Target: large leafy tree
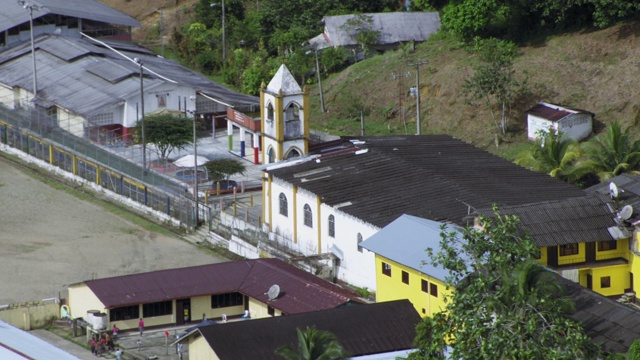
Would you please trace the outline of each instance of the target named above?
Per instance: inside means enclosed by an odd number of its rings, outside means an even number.
[[[297,351],[288,345],[277,349],[276,354],[288,360],[335,360],[346,359],[346,354],[336,338],[332,333],[315,329],[311,327],[307,327],[305,331],[296,328],[298,343]]]
[[[640,174],[640,141],[635,139],[631,131],[632,129],[630,125],[625,129],[617,122],[608,126],[605,132],[588,141],[585,145],[585,150],[588,160],[579,164],[582,170],[596,174],[602,182],[623,173]]]
[[[479,227],[468,227],[456,232],[442,233],[441,251],[435,254],[429,250],[432,262],[448,270],[450,275],[445,282],[456,290],[446,297],[446,310],[424,319],[418,326],[415,344],[419,350],[410,355],[410,360],[444,358],[445,348],[449,347],[447,359],[587,359],[596,357],[598,350],[584,333],[580,324],[572,320],[567,316],[572,304],[569,299],[561,295],[561,287],[553,281],[555,275],[536,264],[532,259],[539,251],[526,234],[520,230],[517,217],[501,216],[495,208],[495,218],[479,218]]]
[[[153,143],[160,158],[166,159],[174,149],[183,149],[185,146],[193,143],[193,127],[192,120],[170,114],[156,114],[145,116],[144,120],[145,138],[146,143]],[[138,121],[136,125],[136,137],[140,142],[142,139],[142,121]]]
[[[584,175],[575,165],[583,154],[583,152],[578,142],[568,137],[563,133],[557,133],[552,130],[542,134],[528,149],[519,154],[515,161],[519,165],[524,166],[532,170],[546,173],[555,178],[574,183]]]
[[[206,167],[209,174],[210,178],[214,179],[223,179],[228,181],[230,177],[236,174],[243,174],[246,172],[246,168],[245,164],[241,162],[234,159],[220,159],[208,161],[204,166]]]

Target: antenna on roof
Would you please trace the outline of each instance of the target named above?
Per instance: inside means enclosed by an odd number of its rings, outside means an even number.
[[[280,293],[280,289],[279,285],[275,284],[271,286],[269,290],[266,294],[268,295],[268,300],[271,301],[276,300]]]
[[[623,220],[627,220],[630,219],[633,214],[633,207],[630,205],[627,205],[623,206],[619,214],[619,215]]]
[[[609,185],[609,190],[610,196],[612,199],[616,199],[619,195],[619,191],[620,192],[617,186],[614,182],[611,182]]]

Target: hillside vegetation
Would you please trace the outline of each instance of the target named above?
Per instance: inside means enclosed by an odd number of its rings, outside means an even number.
[[[497,131],[488,108],[483,104],[469,105],[462,91],[465,79],[471,76],[479,61],[478,56],[462,48],[457,41],[443,34],[436,35],[427,42],[416,46],[415,52],[410,52],[408,48],[368,58],[322,80],[326,113],[320,113],[318,84],[308,84],[311,94],[312,128],[339,135],[360,135],[360,111],[364,117],[366,135],[412,134],[416,132],[415,99],[409,96],[409,88],[415,85],[415,69],[407,63],[426,62],[420,69],[421,121],[422,134],[446,133],[511,159],[526,141],[526,110],[539,101],[558,103],[591,111],[596,114],[595,132],[601,131],[606,124],[619,121],[624,125],[636,125],[640,119],[639,95],[637,90],[640,79],[640,22],[629,22],[599,31],[581,31],[553,37],[537,44],[521,47],[519,55],[514,62],[516,77],[521,81],[528,77],[527,92],[520,94],[508,113],[508,134],[496,144]],[[151,9],[159,6],[156,1],[102,0],[107,4],[137,17],[143,24],[143,28],[134,33],[140,42],[159,21],[159,13]],[[164,14],[165,28],[170,29],[189,20],[196,0],[166,0]],[[412,77],[404,78],[401,89],[399,80],[393,78],[392,73],[403,74],[411,71]],[[401,119],[400,94],[404,94],[406,127]],[[493,109],[497,118],[500,109]]]

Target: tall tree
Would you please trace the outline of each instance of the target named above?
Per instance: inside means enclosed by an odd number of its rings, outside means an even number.
[[[445,348],[449,359],[583,359],[596,358],[599,350],[584,333],[580,324],[566,317],[571,301],[558,293],[560,286],[553,283],[553,275],[530,260],[540,251],[520,229],[518,219],[513,216],[501,216],[495,208],[495,218],[479,218],[479,227],[468,227],[456,232],[442,234],[441,251],[435,254],[429,250],[431,261],[449,271],[450,275],[446,281],[447,285],[456,289],[446,299],[446,310],[426,318],[418,325],[415,343],[419,350],[410,355],[409,360],[445,358]]]
[[[174,149],[183,149],[185,146],[193,143],[193,125],[191,120],[184,117],[180,117],[170,114],[156,114],[145,116],[144,120],[145,136],[146,143],[153,143],[160,158],[166,159]],[[138,121],[136,125],[136,133],[138,140],[142,141],[142,121]]]
[[[592,139],[585,144],[585,150],[588,160],[578,164],[584,171],[595,173],[602,182],[623,173],[640,174],[640,140],[635,140],[631,132],[631,125],[623,130],[621,124],[617,122],[608,126],[604,134],[601,134]]]
[[[557,133],[552,130],[540,135],[537,141],[531,144],[530,148],[519,154],[515,161],[518,165],[524,166],[532,170],[546,173],[555,178],[574,183],[584,175],[575,165],[578,160],[582,156],[583,152],[577,141],[568,137],[563,133]]]
[[[494,123],[503,136],[506,132],[506,117],[508,108],[510,107],[514,97],[520,87],[526,87],[526,80],[521,83],[517,81],[513,67],[513,61],[516,55],[517,47],[513,43],[501,40],[493,39],[488,39],[478,43],[477,50],[484,63],[475,68],[474,74],[465,80],[464,88],[464,92],[470,100],[484,100],[491,113]],[[496,107],[500,108],[500,123],[497,122],[494,113]]]
[[[297,351],[289,346],[281,347],[276,350],[276,354],[288,360],[341,360],[347,357],[342,347],[332,333],[325,331],[318,330],[314,328],[307,327],[305,331],[301,331],[300,328],[296,329],[298,342],[298,347]]]

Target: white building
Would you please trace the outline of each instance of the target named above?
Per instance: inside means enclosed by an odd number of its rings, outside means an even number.
[[[267,167],[263,176],[263,226],[272,238],[305,256],[335,256],[334,277],[353,285],[375,289],[375,258],[373,253],[359,246],[360,242],[371,236],[403,214],[407,214],[431,220],[466,225],[464,218],[475,208],[530,203],[541,201],[585,196],[584,192],[578,188],[540,173],[530,171],[447,135],[426,135],[422,136],[396,136],[349,138],[310,146],[308,156],[280,162]]]
[[[555,131],[564,133],[570,138],[579,141],[587,137],[592,133],[594,113],[584,110],[557,105],[548,103],[540,102],[527,111],[528,138],[531,140],[536,140],[541,132],[548,132],[551,128]]]

